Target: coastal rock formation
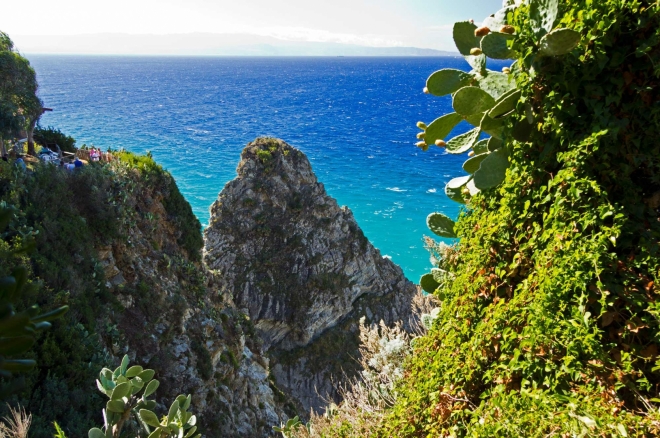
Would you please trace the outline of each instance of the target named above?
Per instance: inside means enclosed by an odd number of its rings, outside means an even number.
[[[167,187],[153,182],[146,186],[136,177],[135,194],[131,199],[132,225],[125,229],[126,239],[99,249],[99,261],[104,271],[108,287],[121,305],[121,311],[111,313],[105,323],[116,327],[116,332],[104,339],[105,349],[117,360],[127,353],[133,363],[155,369],[160,383],[156,398],[164,404],[169,404],[179,394],[192,394],[192,410],[198,417],[207,437],[263,437],[271,435],[271,427],[288,418],[277,401],[277,391],[269,380],[269,360],[261,354],[261,346],[250,321],[237,311],[230,297],[215,293],[218,287],[200,262],[180,245],[181,230],[165,206],[171,202]]]
[[[227,184],[211,208],[211,222],[205,233],[204,262],[213,273],[222,293],[232,298],[236,305],[249,316],[271,360],[271,372],[279,388],[289,395],[300,413],[320,410],[331,400],[337,400],[334,383],[358,372],[358,319],[365,315],[369,323],[383,320],[390,325],[399,320],[407,322],[410,317],[410,302],[417,288],[404,277],[401,269],[382,255],[366,238],[348,208],[339,206],[318,181],[308,160],[302,152],[279,140],[260,138],[243,149],[236,179]]]

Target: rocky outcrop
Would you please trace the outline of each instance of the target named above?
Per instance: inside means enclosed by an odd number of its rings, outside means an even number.
[[[196,414],[205,437],[266,437],[272,435],[272,426],[288,419],[283,409],[284,397],[274,386],[269,375],[269,359],[262,354],[261,345],[251,321],[238,311],[231,298],[217,292],[219,288],[200,261],[178,244],[181,231],[177,222],[184,216],[174,214],[165,207],[172,204],[172,185],[159,180],[169,180],[169,175],[151,176],[147,185],[139,172],[129,172],[123,175],[125,185],[132,186],[133,196],[127,199],[122,211],[126,212],[124,238],[97,249],[99,263],[105,275],[107,288],[117,300],[116,308],[104,317],[99,325],[113,328],[102,339],[103,348],[116,364],[124,354],[128,354],[132,363],[155,369],[161,385],[156,394],[159,402],[166,406],[179,394],[192,394],[192,411]],[[194,220],[190,207],[186,204],[184,210]]]
[[[334,383],[357,372],[358,342],[358,320],[362,316],[373,322],[383,320],[388,324],[409,319],[411,300],[417,288],[405,278],[400,268],[382,256],[365,237],[348,208],[339,206],[318,181],[305,154],[281,141],[273,139],[258,139],[243,150],[235,179],[227,184],[211,208],[211,222],[205,233],[204,262],[213,273],[222,293],[232,298],[237,306],[245,312],[253,323],[271,360],[271,372],[279,388],[289,395],[303,415],[311,409],[321,410],[329,400],[337,399]]]

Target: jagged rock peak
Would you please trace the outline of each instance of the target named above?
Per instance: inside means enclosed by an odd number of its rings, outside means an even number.
[[[243,309],[254,323],[274,364],[271,371],[282,389],[290,395],[305,412],[323,405],[322,397],[335,397],[330,380],[341,378],[343,372],[356,372],[353,359],[358,356],[357,321],[363,316],[374,323],[382,319],[389,325],[398,320],[407,321],[410,315],[410,302],[417,288],[405,278],[400,268],[380,254],[366,238],[348,208],[339,206],[318,181],[306,156],[281,140],[260,137],[243,150],[235,179],[227,184],[211,208],[211,222],[205,233],[204,261],[222,285],[223,292],[231,296],[238,307]]]

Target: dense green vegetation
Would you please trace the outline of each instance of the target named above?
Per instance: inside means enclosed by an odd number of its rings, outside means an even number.
[[[51,144],[57,144],[62,151],[71,152],[76,152],[75,139],[72,137],[67,135],[57,128],[51,127],[44,128],[40,126],[37,126],[34,131],[34,140],[39,144],[43,146],[47,146]]]
[[[18,53],[8,35],[0,31],[0,143],[23,130],[27,131],[30,138],[33,129],[42,113],[43,105],[36,92],[38,87],[35,70],[30,66],[29,61]],[[29,145],[29,152],[34,154],[34,145],[30,140]]]
[[[131,246],[129,231],[138,227],[152,230],[155,219],[146,209],[145,203],[160,200],[167,208],[168,217],[160,220],[187,225],[178,231],[178,238],[192,260],[198,259],[202,241],[199,223],[179,192],[171,176],[149,157],[141,157],[122,151],[111,164],[86,166],[71,173],[52,165],[37,165],[32,172],[25,172],[10,163],[0,162],[0,202],[16,212],[2,236],[2,245],[14,246],[28,235],[33,236],[37,246],[29,256],[19,255],[0,266],[0,277],[7,275],[18,265],[28,265],[30,281],[39,286],[24,293],[17,308],[21,310],[35,303],[46,309],[68,304],[71,309],[64,319],[53,323],[53,328],[41,336],[30,355],[39,365],[26,375],[26,390],[13,398],[12,402],[20,402],[34,417],[30,436],[43,437],[52,435],[52,421],[56,420],[69,436],[85,436],[89,428],[101,423],[102,396],[93,388],[97,372],[113,360],[102,344],[112,345],[120,340],[121,335],[113,321],[124,309],[109,289],[103,267],[99,261],[99,250],[110,245]],[[187,279],[190,288],[198,287],[198,272],[190,273],[185,258],[170,261],[180,278]],[[154,304],[149,290],[152,286],[146,286],[144,291],[134,290],[137,308],[147,308]],[[177,248],[163,248],[164,252],[174,258]]]
[[[433,219],[432,224],[441,235],[457,234],[461,241],[437,265],[434,292],[443,302],[431,334],[418,340],[395,404],[378,433],[397,436],[653,436],[660,434],[659,393],[660,375],[659,344],[660,208],[660,3],[650,1],[534,0],[493,17],[504,21],[488,32],[466,22],[456,24],[457,45],[476,69],[469,78],[458,77],[437,94],[454,93],[454,109],[466,119],[501,140],[494,148],[478,142],[478,137],[448,141],[419,135],[423,143],[445,145],[453,152],[474,151],[484,161],[467,169],[475,175],[447,188],[449,195],[468,204],[455,226]],[[507,73],[515,95],[509,113],[490,114],[493,120],[483,116],[503,100],[488,85],[484,54],[517,59]],[[471,86],[478,103],[457,100],[459,87]],[[477,173],[489,159],[494,176],[481,185]],[[568,43],[549,42],[553,34],[569,35]],[[470,28],[477,33],[467,38],[460,28]],[[480,97],[483,91],[492,95],[490,101]],[[439,90],[430,80],[429,91]]]

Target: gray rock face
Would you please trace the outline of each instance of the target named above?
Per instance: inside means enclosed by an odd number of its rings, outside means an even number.
[[[109,246],[97,248],[99,262],[104,270],[108,288],[116,297],[119,309],[97,323],[99,327],[115,327],[113,334],[103,338],[103,346],[117,366],[123,354],[129,354],[132,364],[139,364],[156,370],[156,377],[161,383],[156,395],[158,401],[168,406],[178,394],[192,394],[192,410],[198,418],[200,429],[206,438],[233,437],[273,437],[272,427],[290,418],[284,412],[281,394],[272,384],[269,374],[269,359],[262,354],[261,344],[251,323],[237,309],[230,297],[217,292],[219,288],[201,262],[189,259],[188,254],[177,244],[177,225],[169,219],[163,200],[166,196],[158,184],[148,184],[136,173],[127,176],[134,179],[136,193],[131,201],[142,203],[140,210],[129,204],[135,212],[133,225],[124,230],[126,239],[119,240]]]
[[[335,200],[327,195],[322,184],[318,182],[304,153],[279,140],[258,139],[243,150],[238,168],[238,177],[227,184],[211,208],[211,222],[205,233],[204,261],[212,272],[222,292],[232,297],[239,309],[243,309],[253,322],[271,359],[271,371],[279,387],[293,399],[303,415],[311,409],[320,410],[331,399],[337,399],[334,383],[357,372],[358,342],[357,321],[365,314],[370,322],[383,319],[388,325],[398,320],[407,321],[410,315],[410,302],[417,288],[405,278],[400,268],[382,256],[365,237],[348,208],[339,206]]]

